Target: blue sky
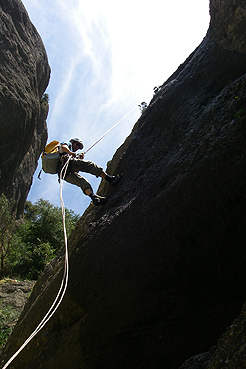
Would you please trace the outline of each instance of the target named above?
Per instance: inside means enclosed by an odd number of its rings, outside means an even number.
[[[50,108],[47,121],[48,129],[48,141],[55,139],[62,141],[78,136],[83,140],[85,149],[91,145],[133,108],[145,100],[148,104],[153,96],[153,88],[163,84],[167,79],[200,43],[205,36],[209,25],[209,0],[171,0],[134,1],[98,0],[87,1],[81,0],[22,0],[32,22],[38,30],[46,49],[51,69],[51,77],[47,92],[50,98]],[[116,150],[130,133],[133,126],[140,116],[140,110],[137,108],[86,155],[85,159],[93,161],[105,168]],[[28,198],[32,203],[41,197],[60,207],[59,188],[56,175],[42,174],[41,181],[36,178],[41,166],[40,160]],[[65,206],[77,213],[82,214],[91,201],[76,187],[64,182],[63,195]],[[101,181],[88,174],[84,174],[96,191]]]

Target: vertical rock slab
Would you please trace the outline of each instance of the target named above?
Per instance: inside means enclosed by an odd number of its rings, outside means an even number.
[[[0,15],[1,19],[0,26],[0,132],[1,136],[0,157],[0,192],[5,194],[9,199],[13,200],[17,214],[21,214],[32,182],[32,178],[37,165],[38,159],[47,139],[47,132],[46,119],[48,112],[48,105],[40,101],[48,84],[50,75],[50,69],[45,49],[39,34],[31,22],[21,0],[0,0]]]

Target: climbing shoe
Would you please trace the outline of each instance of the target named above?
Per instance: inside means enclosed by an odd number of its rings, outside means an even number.
[[[119,174],[115,175],[117,176],[112,176],[112,180],[113,179],[110,184],[114,187],[116,187],[121,180],[122,178],[123,177]]]
[[[96,206],[100,206],[105,204],[108,200],[108,198],[99,196],[95,194],[94,194],[91,196],[93,204]]]

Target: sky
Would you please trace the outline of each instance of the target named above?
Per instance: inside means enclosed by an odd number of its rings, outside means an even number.
[[[106,169],[107,163],[129,134],[141,114],[138,105],[142,102],[149,104],[153,96],[154,87],[162,85],[204,39],[209,26],[209,0],[155,0],[149,1],[141,0],[94,0],[90,1],[78,0],[22,0],[32,22],[43,40],[51,69],[50,83],[46,91],[49,95],[49,112],[47,120],[48,132],[48,142],[53,140],[66,141],[74,137],[81,137],[85,150],[127,114],[131,113],[85,155],[85,160],[91,160]],[[60,206],[60,188],[56,176],[42,172],[41,181],[36,177],[41,168],[41,159],[40,159],[27,200],[34,202],[41,198],[48,200],[56,206]],[[64,207],[82,215],[90,203],[90,198],[84,195],[80,189],[64,181],[63,188]],[[89,174],[81,174],[90,181],[95,193],[101,180]]]

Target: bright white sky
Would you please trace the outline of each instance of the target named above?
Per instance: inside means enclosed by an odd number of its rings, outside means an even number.
[[[47,91],[50,98],[50,108],[47,121],[49,134],[48,141],[55,139],[62,141],[78,136],[83,140],[85,149],[91,145],[133,108],[145,100],[148,104],[153,96],[153,88],[163,84],[166,80],[202,41],[206,34],[209,24],[209,0],[154,0],[150,1],[138,0],[95,0],[91,1],[77,0],[22,0],[34,25],[37,29],[44,43],[51,68],[51,79]],[[94,161],[104,169],[116,150],[130,133],[133,126],[140,116],[140,111],[138,107],[87,154],[85,159]],[[56,175],[42,174],[42,181],[36,178],[41,166],[40,162],[27,200],[34,202],[41,197],[60,207],[59,188]],[[66,208],[73,210],[81,215],[89,204],[91,200],[83,194],[79,188],[64,182],[63,189],[63,196]],[[101,180],[85,173],[96,192]]]

